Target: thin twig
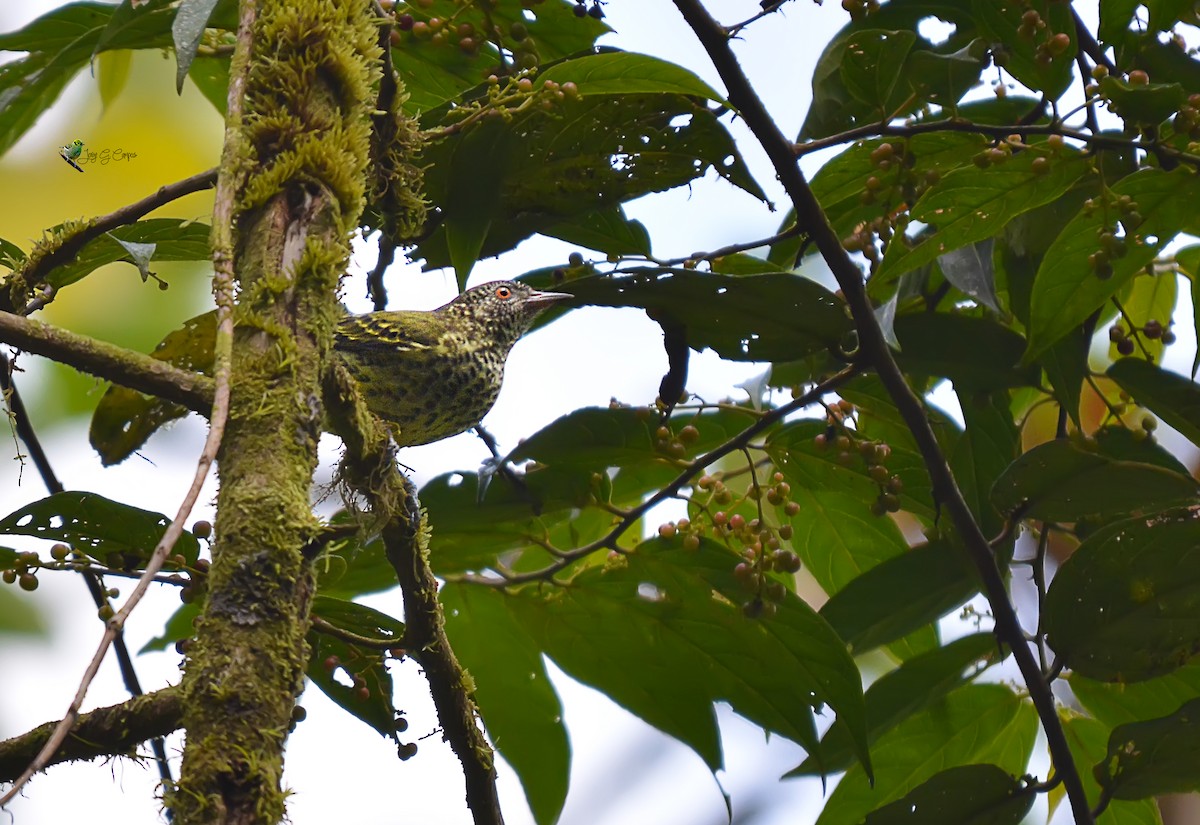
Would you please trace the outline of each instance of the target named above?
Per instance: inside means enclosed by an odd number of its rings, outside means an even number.
[[[805,227],[839,283],[858,330],[861,356],[872,365],[913,436],[930,476],[935,497],[949,513],[968,553],[978,571],[992,611],[999,640],[1010,645],[1044,730],[1055,767],[1061,774],[1077,825],[1093,825],[1091,810],[1050,689],[1037,660],[1024,640],[1024,632],[1007,592],[1005,579],[948,465],[919,398],[913,392],[894,359],[877,320],[858,266],[851,260],[796,163],[795,148],[774,122],[738,63],[721,28],[698,0],[673,0],[712,60],[726,87],[729,98],[764,149],[793,204],[799,224]]]

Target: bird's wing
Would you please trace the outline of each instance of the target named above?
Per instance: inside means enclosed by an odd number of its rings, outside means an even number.
[[[414,311],[394,311],[345,316],[339,322],[336,330],[335,349],[346,352],[371,352],[426,349],[438,345],[438,340],[434,325],[429,322],[429,313]]]

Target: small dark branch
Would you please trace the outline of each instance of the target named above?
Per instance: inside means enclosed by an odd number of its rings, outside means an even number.
[[[64,363],[78,370],[136,390],[175,402],[203,415],[208,415],[212,405],[215,382],[206,376],[177,368],[163,361],[102,341],[73,333],[45,323],[0,311],[0,342]]]
[[[330,543],[350,538],[361,532],[359,526],[354,524],[336,524],[323,527],[320,532],[308,541],[301,550],[302,555],[307,559],[311,560],[317,558]]]
[[[1058,787],[1062,781],[1060,774],[1056,773],[1043,782],[1036,782],[1033,777],[1029,777],[1030,781],[1025,790],[1035,793],[1047,793]]]
[[[644,258],[632,256],[623,260],[630,261],[647,260],[659,266],[669,267],[682,265],[697,261],[713,261],[726,256],[747,251],[774,244],[804,234],[799,226],[794,225],[772,236],[751,241],[732,244],[710,251],[698,251],[687,256],[668,259],[661,259],[653,257]]]
[[[372,299],[374,311],[384,311],[387,307],[387,295],[383,280],[384,274],[394,261],[397,244],[381,231],[378,244],[379,254],[375,267],[368,275],[368,297]]]
[[[21,277],[31,289],[44,282],[54,268],[69,263],[86,244],[117,227],[134,222],[150,212],[184,196],[212,187],[216,180],[217,170],[211,169],[175,183],[164,186],[148,197],[103,216],[93,219],[78,231],[61,241],[55,249],[35,259],[28,270],[21,273]]]
[[[796,163],[795,148],[774,122],[738,63],[721,28],[698,0],[673,0],[712,60],[726,87],[729,98],[768,155],[778,177],[792,201],[798,224],[805,228],[835,276],[853,316],[859,336],[861,357],[874,368],[913,436],[930,476],[935,500],[948,512],[980,577],[995,622],[998,641],[1010,645],[1044,729],[1053,762],[1062,778],[1077,825],[1089,825],[1093,822],[1090,807],[1056,707],[1055,699],[1034,655],[1024,639],[1024,632],[1008,595],[1003,575],[948,465],[929,422],[921,399],[913,392],[896,363],[876,319],[859,267],[851,260]]]
[[[17,433],[29,452],[30,457],[49,493],[54,494],[63,492],[64,488],[50,464],[48,456],[41,444],[21,397],[12,380],[12,363],[8,358],[0,356],[0,389],[4,394],[14,421]],[[113,649],[126,690],[134,697],[142,695],[143,691],[122,632],[113,638]],[[109,606],[108,596],[102,578],[98,573],[88,569],[81,569],[80,574],[97,609]],[[160,776],[166,784],[172,783],[173,779],[162,736],[152,738],[151,742]]]
[[[861,372],[857,365],[850,365],[801,396],[782,406],[764,414],[748,427],[724,443],[687,464],[677,477],[669,484],[637,506],[625,511],[618,511],[622,518],[606,536],[592,543],[567,551],[557,551],[555,561],[542,569],[520,573],[503,572],[501,579],[468,575],[460,576],[458,580],[500,587],[547,579],[576,561],[602,549],[618,550],[617,542],[624,533],[639,522],[650,509],[667,500],[675,497],[690,480],[719,459],[733,452],[745,450],[755,436],[790,414],[814,403],[824,395],[833,391]],[[750,461],[748,466],[753,467],[755,462]]]
[[[1080,51],[1088,56],[1095,64],[1104,66],[1111,72],[1117,72],[1117,66],[1108,58],[1103,49],[1092,34],[1088,26],[1080,17],[1077,11],[1072,6],[1071,11],[1074,21],[1076,36]]]
[[[81,715],[72,732],[46,763],[47,767],[61,762],[105,756],[132,756],[137,745],[149,739],[165,736],[181,727],[182,701],[177,688],[170,687]],[[51,736],[58,725],[56,721],[46,723],[24,734],[0,742],[0,781],[13,781],[35,757]]]
[[[466,799],[477,825],[502,825],[503,819],[499,803],[493,752],[478,724],[470,680],[457,661],[444,630],[443,616],[437,597],[437,584],[427,559],[427,539],[422,534],[422,517],[414,488],[398,471],[389,437],[379,421],[363,406],[352,380],[343,368],[335,366],[327,373],[323,389],[328,420],[333,431],[341,437],[346,449],[340,468],[341,479],[371,503],[371,517],[383,520],[381,531],[387,558],[396,572],[403,596],[406,634],[401,646],[424,668],[442,730],[461,763],[466,783]]]
[[[747,27],[761,19],[779,11],[787,0],[761,0],[760,5],[762,10],[751,17],[741,22],[724,27],[729,37],[734,37],[740,34]]]
[[[1091,813],[1093,818],[1097,818],[1106,810],[1112,799],[1111,786],[1102,786],[1100,797],[1096,806]]]

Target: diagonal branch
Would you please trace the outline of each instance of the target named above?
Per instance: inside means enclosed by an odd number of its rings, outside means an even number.
[[[137,745],[149,739],[160,738],[178,729],[181,725],[182,698],[177,687],[171,687],[133,698],[120,704],[97,709],[81,716],[71,733],[46,761],[46,767],[68,761],[105,756],[131,755]],[[0,743],[0,781],[10,781],[17,777],[49,740],[59,722],[47,722],[25,733]]]
[[[59,242],[57,247],[38,257],[32,258],[21,275],[26,285],[31,288],[42,283],[53,269],[70,262],[87,243],[115,228],[136,221],[153,210],[184,196],[211,187],[216,179],[217,169],[211,169],[174,183],[160,187],[155,193],[106,215],[91,220],[80,229]],[[0,294],[0,309],[11,310],[11,296]]]
[[[69,332],[43,322],[0,311],[0,342],[64,363],[78,370],[136,390],[175,402],[203,415],[208,415],[213,406],[214,380],[204,375],[177,368],[161,360],[106,342]]]
[[[978,571],[994,617],[998,639],[1010,645],[1045,732],[1056,773],[1060,773],[1077,825],[1091,825],[1094,819],[1057,711],[1054,697],[1028,644],[1006,589],[1002,573],[942,453],[919,398],[913,392],[891,354],[865,290],[861,271],[848,255],[795,161],[792,145],[769,114],[731,51],[726,32],[698,0],[674,0],[675,4],[707,52],[725,84],[729,98],[768,155],[777,174],[793,203],[798,224],[805,227],[839,283],[858,330],[862,358],[873,366],[916,441],[930,475],[935,499],[944,505]]]

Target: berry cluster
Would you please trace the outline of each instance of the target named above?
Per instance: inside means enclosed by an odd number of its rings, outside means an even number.
[[[1088,256],[1088,263],[1098,280],[1107,280],[1113,276],[1112,260],[1124,258],[1128,250],[1127,238],[1135,238],[1134,233],[1145,221],[1138,209],[1138,203],[1129,195],[1116,196],[1106,191],[1104,195],[1086,200],[1081,211],[1086,215],[1090,215],[1099,209],[1107,217],[1112,208],[1117,212],[1116,222],[1107,221],[1097,232],[1097,241],[1099,248]]]
[[[483,45],[489,41],[511,57],[511,61],[502,61],[504,73],[534,69],[541,63],[536,41],[531,37],[527,24],[516,20],[506,27],[492,22],[485,6],[483,12],[483,21],[476,23],[464,17],[474,11],[472,3],[465,3],[447,19],[429,14],[434,0],[410,0],[406,3],[389,3],[384,6],[394,12],[395,25],[390,38],[392,47],[401,47],[407,43],[422,42],[438,47],[454,48],[468,57],[477,57]],[[543,0],[523,0],[523,5],[528,7],[540,4]]]
[[[1150,340],[1161,340],[1164,345],[1173,344],[1176,340],[1176,335],[1168,326],[1174,322],[1169,320],[1167,328],[1159,321],[1155,319],[1149,319],[1144,325],[1127,330],[1119,323],[1109,328],[1109,339],[1115,346],[1118,353],[1123,356],[1128,356],[1133,354],[1135,350],[1135,341],[1133,337],[1139,334],[1143,335]]]
[[[605,16],[602,7],[602,0],[592,0],[590,6],[581,0],[574,5],[573,10],[576,17],[581,17],[589,16],[600,21]]]
[[[846,421],[854,416],[856,411],[854,405],[843,399],[827,409],[827,431],[814,437],[814,444],[820,450],[837,449],[837,462],[843,466],[850,467],[860,460],[867,474],[877,486],[878,493],[871,506],[871,511],[877,518],[901,509],[899,495],[903,490],[903,483],[900,477],[891,473],[885,465],[891,454],[891,446],[882,442],[859,438],[856,431],[846,427]]]

